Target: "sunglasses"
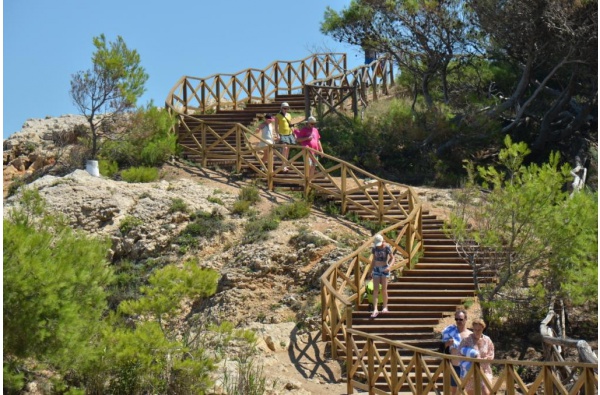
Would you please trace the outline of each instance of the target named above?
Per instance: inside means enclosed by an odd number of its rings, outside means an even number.
[[[464,321],[464,319],[460,318],[455,318],[455,321]]]

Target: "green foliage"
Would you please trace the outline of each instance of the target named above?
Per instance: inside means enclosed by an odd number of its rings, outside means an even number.
[[[278,228],[280,220],[281,219],[272,213],[267,215],[254,218],[248,221],[245,226],[245,232],[244,237],[242,240],[242,244],[249,244],[268,239],[268,234],[269,232]]]
[[[119,225],[119,229],[122,234],[124,235],[128,234],[131,230],[142,225],[144,222],[140,219],[136,217],[129,215],[128,215],[120,221]]]
[[[142,296],[139,300],[122,302],[118,309],[125,314],[151,314],[158,322],[161,327],[171,318],[176,317],[176,313],[180,310],[180,303],[185,297],[193,300],[206,298],[216,293],[218,273],[213,270],[200,268],[195,262],[187,261],[182,269],[174,265],[169,265],[157,270],[150,276],[148,285],[140,288]]]
[[[196,248],[198,245],[198,237],[210,238],[222,233],[233,230],[236,226],[231,223],[225,222],[223,216],[216,211],[209,213],[200,211],[193,214],[190,218],[192,221],[186,227],[177,237],[175,241],[178,244],[182,246],[182,252],[186,252],[188,248]]]
[[[140,297],[136,300],[123,301],[119,306],[118,313],[108,316],[108,324],[101,333],[99,346],[91,356],[92,361],[85,366],[81,381],[85,382],[87,393],[204,393],[211,385],[210,372],[214,370],[214,361],[206,353],[204,349],[189,341],[190,335],[188,331],[181,336],[180,328],[176,325],[184,300],[195,300],[207,298],[216,292],[218,273],[212,270],[200,268],[196,262],[188,261],[181,267],[170,265],[155,270],[150,276],[146,285],[140,286]],[[129,318],[122,315],[141,317],[134,326],[129,324]]]
[[[122,167],[141,165],[148,166],[159,166],[164,163],[173,155],[177,154],[177,136],[172,131],[177,120],[167,112],[150,104],[145,107],[139,109],[131,115],[128,122],[124,127],[126,131],[117,139],[107,141],[101,146],[100,156],[116,161]]]
[[[251,207],[251,202],[246,200],[236,200],[233,205],[232,209],[232,213],[234,214],[243,215],[249,212]]]
[[[239,193],[238,200],[248,201],[252,204],[259,202],[261,199],[258,188],[254,186],[246,186],[241,189]]]
[[[221,205],[224,205],[224,202],[219,198],[214,196],[210,196],[206,199],[210,202]],[[235,207],[234,208],[235,210]]]
[[[227,394],[236,394],[259,395],[265,394],[266,390],[266,380],[263,373],[264,369],[262,365],[257,365],[257,360],[250,358],[236,358],[236,371],[232,374],[225,368],[223,379],[223,386]],[[229,366],[225,364],[225,367]]]
[[[188,211],[188,206],[186,202],[183,199],[179,198],[174,198],[171,200],[171,204],[168,211],[170,213],[180,212],[185,213]]]
[[[99,162],[99,170],[101,175],[111,178],[118,172],[119,168],[118,169],[118,164],[116,161],[110,160],[100,159]]]
[[[157,180],[159,175],[157,168],[151,167],[145,167],[132,167],[121,172],[121,175],[124,180],[131,183],[139,183],[152,182]]]
[[[88,237],[71,229],[61,220],[46,213],[43,202],[35,191],[24,193],[23,205],[4,221],[3,245],[4,347],[4,360],[15,359],[22,361],[31,358],[52,363],[60,372],[75,369],[87,359],[107,305],[105,287],[112,282],[113,275],[105,258],[111,241]],[[17,383],[20,376],[10,369],[9,379],[13,384]]]
[[[531,164],[525,167],[524,159],[530,150],[525,143],[514,143],[507,135],[504,148],[500,153],[498,166],[478,167],[476,173],[472,163],[467,163],[469,182],[459,197],[459,205],[451,217],[449,232],[462,248],[462,252],[475,267],[475,281],[478,286],[478,293],[487,318],[506,316],[507,312],[523,306],[538,306],[547,306],[551,297],[565,298],[572,304],[582,303],[597,294],[597,268],[597,204],[596,195],[581,192],[571,198],[562,188],[570,178],[568,165],[560,165],[558,154],[551,154],[548,162],[542,165]],[[477,280],[487,272],[492,272],[498,279],[496,284],[487,286]],[[488,192],[482,193],[477,182]],[[582,274],[588,274],[590,278],[583,278]]]
[[[237,199],[234,203],[231,211],[235,214],[241,215],[252,214],[251,206],[260,201],[261,199],[258,189],[254,186],[246,186],[241,189]]]
[[[282,220],[290,220],[304,218],[310,215],[311,204],[301,200],[299,201],[295,201],[290,203],[286,203],[276,207],[274,211],[275,215],[279,217]]]
[[[370,106],[364,115],[364,120],[356,119],[349,124],[341,118],[327,117],[321,121],[325,147],[328,152],[365,170],[386,179],[412,184],[421,183],[457,187],[465,171],[460,165],[463,158],[470,156],[487,145],[496,141],[497,134],[492,132],[497,125],[489,123],[483,127],[478,118],[459,117],[449,108],[441,105],[433,109],[418,107],[413,109],[408,99],[393,99],[382,104]],[[452,139],[456,139],[456,144],[445,144]],[[486,136],[483,140],[480,135]],[[446,148],[439,149],[440,145]]]
[[[105,35],[101,35],[92,39],[96,50],[92,57],[93,69],[78,72],[72,76],[70,94],[75,104],[81,112],[88,120],[92,136],[92,149],[91,154],[94,159],[98,152],[98,130],[108,130],[111,123],[115,120],[117,116],[134,107],[138,98],[144,93],[148,75],[140,64],[140,57],[137,51],[129,49],[121,36],[117,37],[116,41],[107,43]],[[110,112],[98,120],[97,115],[101,113],[110,107]]]

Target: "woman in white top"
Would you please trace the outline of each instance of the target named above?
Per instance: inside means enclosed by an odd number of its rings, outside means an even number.
[[[273,123],[274,119],[272,115],[267,113],[265,116],[264,120],[257,128],[256,132],[261,132],[261,137],[264,141],[259,142],[259,147],[264,147],[262,160],[265,166],[267,165],[268,161],[268,152],[267,145],[273,145],[275,140],[277,140],[275,133],[273,129]]]

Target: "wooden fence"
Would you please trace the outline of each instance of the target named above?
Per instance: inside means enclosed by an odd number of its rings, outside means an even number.
[[[347,393],[352,394],[356,390],[364,391],[370,394],[397,394],[401,393],[424,394],[451,394],[450,383],[452,377],[458,385],[457,395],[466,393],[464,388],[467,381],[473,377],[475,394],[562,394],[566,395],[585,394],[598,394],[597,364],[570,362],[545,362],[514,360],[484,360],[444,354],[425,350],[399,342],[347,328],[346,339]],[[457,376],[452,366],[452,360],[464,360],[472,362],[471,367],[463,379]],[[566,366],[579,373],[569,381],[563,384],[556,371]],[[490,363],[495,374],[493,380],[489,381],[482,371],[481,363]],[[533,370],[540,370],[534,380],[527,382],[520,376]],[[435,369],[429,368],[434,363]]]
[[[264,69],[248,69],[232,74],[216,74],[202,78],[187,76],[183,76],[169,92],[166,102],[167,108],[181,114],[202,114],[223,109],[242,109],[247,102],[266,103],[270,101],[278,94],[285,94],[300,93],[306,83],[310,81],[344,73],[347,67],[346,53],[326,53],[324,54],[315,54],[304,59],[295,61],[275,61]]]

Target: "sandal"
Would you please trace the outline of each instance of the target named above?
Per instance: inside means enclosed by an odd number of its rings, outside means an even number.
[[[378,311],[374,311],[370,316],[372,318],[373,318],[377,317],[379,313]]]
[[[388,313],[389,311],[387,307],[386,307],[382,309],[381,313]]]

